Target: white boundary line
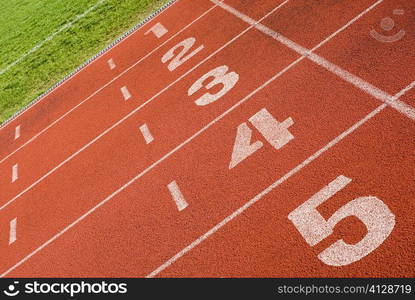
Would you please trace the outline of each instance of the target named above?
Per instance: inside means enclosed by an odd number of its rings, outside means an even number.
[[[150,21],[159,16],[163,14],[169,8],[181,0],[171,0],[165,4],[140,22],[117,38],[109,45],[103,49],[79,66],[73,71],[51,87],[39,96],[24,107],[18,111],[12,116],[1,124],[0,125],[0,131],[7,127],[9,124],[37,104],[53,91],[66,83],[73,77],[79,73],[82,70],[101,56],[119,45],[130,37],[134,33],[138,31],[145,25]]]
[[[179,77],[163,89],[139,106],[133,110],[125,116],[109,127],[104,131],[82,147],[77,151],[72,154],[63,161],[53,168],[30,185],[14,197],[0,207],[0,211],[12,203],[21,196],[30,190],[46,178],[86,149],[93,144],[98,140],[123,122],[155,99],[160,95],[182,79],[205,62],[228,46],[248,31],[253,28],[253,26],[249,26],[222,46],[213,52],[185,73]],[[281,7],[290,0],[286,0],[286,1],[279,5],[266,15],[262,18],[265,18]]]
[[[59,232],[33,251],[27,255],[21,260],[2,274],[1,273],[0,278],[5,276],[21,265],[44,248],[50,244],[91,214],[97,209],[102,206],[126,188],[151,170],[173,154],[216,123],[233,110],[251,98],[255,94],[261,90],[267,85],[279,77],[303,59],[306,57],[304,55],[292,63],[283,70],[278,73],[262,85],[248,95],[222,114],[208,124],[181,144],[176,147],[157,161],[148,167],[125,184],[106,198],[104,199]],[[312,49],[317,49],[336,35],[337,34],[332,34],[322,42]],[[349,22],[336,32],[340,32],[358,19],[355,18]],[[382,104],[378,109],[383,106],[386,107],[386,104]]]
[[[387,107],[387,103],[383,103],[352,126],[350,127],[313,154],[301,163],[274,182],[231,214],[229,215],[208,231],[183,249],[160,266],[145,277],[152,278],[167,268],[180,258],[197,246],[224,226],[242,213],[269,193],[301,170],[312,162],[352,133]],[[393,97],[393,98],[397,99],[403,90]]]
[[[79,107],[80,106],[103,90],[114,82],[139,64],[143,61],[178,35],[196,22],[207,14],[217,6],[213,6],[210,8],[201,15],[188,24],[179,31],[173,35],[168,39],[148,53],[122,72],[116,76],[104,85],[73,107],[47,126],[24,143],[6,156],[0,160],[1,164],[11,156],[32,142],[41,135]]]
[[[19,63],[28,56],[36,51],[41,47],[47,42],[51,40],[57,35],[63,31],[73,26],[76,22],[84,17],[94,10],[104,2],[107,0],[99,0],[96,4],[92,6],[82,13],[74,17],[73,20],[67,23],[38,43],[32,48],[21,56],[16,60],[8,65],[4,68],[0,70],[0,76]]]
[[[415,109],[404,103],[398,100],[392,100],[394,97],[376,87],[359,77],[347,71],[316,54],[310,50],[303,47],[279,33],[274,31],[265,25],[259,24],[254,20],[248,16],[238,11],[232,7],[224,3],[222,3],[216,0],[209,0],[238,18],[247,23],[254,26],[258,30],[271,37],[301,55],[306,57],[310,60],[329,71],[363,91],[390,106],[414,121],[415,119]],[[379,0],[366,10],[370,10],[382,2],[384,0]],[[361,13],[364,14],[368,12],[366,11]]]

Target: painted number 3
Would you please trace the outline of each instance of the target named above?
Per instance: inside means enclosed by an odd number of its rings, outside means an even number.
[[[361,220],[367,228],[367,234],[362,240],[353,245],[347,244],[343,240],[339,240],[323,251],[317,257],[327,265],[336,266],[342,266],[350,264],[359,260],[373,251],[383,243],[393,230],[395,223],[395,216],[381,200],[373,196],[359,197],[349,202],[338,210],[327,220],[317,211],[317,207],[326,201],[332,196],[351,182],[351,179],[344,176],[339,176],[304,203],[289,214],[288,217],[293,223],[305,240],[310,246],[314,246],[333,233],[333,229],[338,222],[349,216],[354,216]]]
[[[197,92],[204,86],[208,90],[213,88],[217,85],[222,85],[222,88],[216,94],[206,93],[197,99],[195,103],[200,106],[204,106],[214,102],[223,96],[233,88],[239,79],[239,75],[235,72],[228,72],[229,66],[223,65],[212,70],[207,73],[200,78],[190,87],[188,91],[188,95],[190,96]],[[205,85],[205,81],[210,78],[213,79],[206,84]]]

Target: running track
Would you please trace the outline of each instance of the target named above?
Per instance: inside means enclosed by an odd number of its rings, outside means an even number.
[[[0,129],[0,274],[9,277],[111,277],[115,276],[152,277],[316,277],[413,277],[415,273],[415,226],[414,177],[415,61],[412,54],[415,44],[415,3],[406,0],[308,1],[179,0]]]

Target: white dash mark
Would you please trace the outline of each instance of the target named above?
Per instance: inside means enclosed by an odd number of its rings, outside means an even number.
[[[175,202],[177,206],[179,211],[181,211],[187,207],[188,205],[176,182],[177,181],[173,181],[167,185],[168,188],[171,194],[173,199]]]
[[[151,32],[158,38],[160,38],[168,32],[168,31],[161,23],[157,23],[146,32],[145,31],[145,35],[146,35]]]
[[[20,136],[20,128],[21,128],[19,124],[17,127],[16,125],[15,132],[15,140],[19,138]]]
[[[116,68],[116,65],[113,59],[112,58],[108,60],[108,64],[110,69],[112,70]]]
[[[404,14],[404,10],[402,9],[394,9],[393,12],[394,15],[403,15]]]
[[[131,98],[131,95],[129,91],[126,86],[123,86],[121,89],[122,95],[123,93],[124,100],[129,100],[127,99]]]
[[[12,168],[12,182],[15,182],[18,178],[18,164],[15,164]]]
[[[17,225],[17,218],[14,218],[14,219],[10,221],[10,225],[9,240],[9,245],[10,245],[16,241],[17,239],[16,229]]]
[[[142,124],[144,125],[140,126],[140,130],[147,144],[150,144],[154,139],[147,125],[148,124]]]

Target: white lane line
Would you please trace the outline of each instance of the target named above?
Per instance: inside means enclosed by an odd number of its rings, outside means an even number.
[[[188,205],[176,181],[172,181],[172,182],[167,185],[167,186],[176,205],[179,211],[181,211],[185,209]]]
[[[21,129],[21,125],[19,125],[15,127],[15,135],[14,139],[17,140],[20,136]]]
[[[42,96],[42,98],[35,100],[36,102],[32,104],[23,110],[19,112],[19,115],[14,118],[13,121],[17,120],[19,118],[28,111],[38,104],[44,99],[52,92],[61,87],[71,80],[80,70],[70,75],[70,77],[65,80],[60,84],[46,94]],[[108,49],[104,49],[102,53],[108,53],[125,42],[127,40],[143,28],[146,23],[145,23],[133,31],[134,34],[129,34],[124,37],[120,37],[121,40],[113,45]],[[162,15],[181,0],[176,0],[170,4],[170,5],[155,16],[152,20],[154,20]],[[82,69],[88,66],[93,62],[94,62],[96,58],[101,57],[99,56],[91,58],[89,63],[85,63],[81,65]],[[5,125],[0,124],[0,131],[7,127],[12,122],[9,122]]]
[[[12,181],[11,181],[12,183],[16,181],[18,178],[18,164],[14,164],[16,165],[13,165],[12,170]]]
[[[87,15],[94,10],[104,2],[107,0],[101,0],[81,14],[77,15],[73,20],[67,23],[51,34],[28,51],[21,56],[16,60],[8,65],[4,68],[0,70],[0,75],[4,74],[7,71],[11,68],[19,63],[28,56],[36,51],[41,47],[47,42],[51,40],[60,33],[65,30],[71,27],[79,20]]]
[[[132,97],[131,94],[126,86],[124,86],[120,89],[124,99],[126,101]]]
[[[169,31],[160,23],[156,23],[155,25],[148,30],[145,34],[146,35],[151,32],[158,38],[160,38],[165,35]]]
[[[140,130],[146,142],[146,144],[150,144],[154,139],[147,125],[148,124],[142,124],[144,125],[140,126]]]
[[[110,69],[112,70],[116,68],[116,65],[113,59],[112,58],[107,61],[107,62]]]
[[[111,80],[86,98],[75,106],[65,113],[42,130],[12,152],[0,160],[0,163],[2,163],[11,156],[24,147],[33,141],[52,127],[87,101],[96,95],[115,81],[121,77],[135,67],[144,60],[150,56],[159,49],[182,32],[192,25],[211,11],[217,6],[214,5],[179,31],[175,34],[148,53],[143,57],[136,62]]]
[[[113,129],[119,125],[135,113],[158,97],[161,94],[201,65],[208,60],[213,56],[222,50],[236,40],[245,33],[253,27],[250,26],[236,36],[214,52],[200,62],[178,78],[155,95],[139,106],[121,119],[119,120],[77,151],[75,152],[63,161],[41,177],[13,198],[1,206],[0,211],[6,207],[35,186],[44,179],[46,178],[90,146]],[[290,0],[286,0],[284,3],[275,8],[265,16],[263,18],[269,15],[284,4]]]
[[[10,221],[9,242],[9,246],[10,245],[16,241],[17,239],[17,217]]]
[[[415,109],[404,103],[398,100],[393,100],[392,96],[359,77],[328,61],[310,50],[303,47],[279,33],[262,24],[258,24],[255,20],[224,3],[219,2],[216,0],[211,0],[211,1],[230,13],[247,23],[254,26],[258,30],[271,37],[301,55],[306,57],[310,60],[329,71],[363,91],[377,99],[387,104],[409,118],[415,121]],[[384,0],[379,0],[362,13],[365,14],[383,1]]]

